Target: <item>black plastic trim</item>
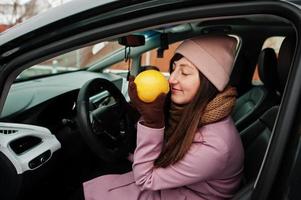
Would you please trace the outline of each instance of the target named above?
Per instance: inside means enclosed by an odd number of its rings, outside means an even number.
[[[20,191],[21,187],[22,180],[22,176],[17,174],[17,172],[12,162],[0,151],[0,199],[3,200],[12,200],[16,199]]]
[[[147,26],[149,27],[171,22],[182,21],[205,17],[225,16],[255,14],[271,14],[286,18],[291,21],[299,35],[301,31],[301,19],[300,10],[296,7],[285,2],[250,2],[236,3],[218,4],[210,6],[204,6],[184,7],[157,13],[152,13],[143,17],[129,18],[125,21],[115,22],[115,24],[108,25],[82,32],[69,37],[62,38],[46,46],[42,46],[17,57],[0,69],[0,82],[1,98],[0,107],[2,107],[10,85],[18,72],[38,62],[83,45],[97,39],[109,38],[113,35],[122,34],[143,28]],[[283,152],[292,127],[292,123],[294,118],[297,105],[300,98],[300,91],[301,79],[297,79],[301,76],[301,58],[297,57],[295,61],[282,104],[277,122],[266,161],[261,173],[262,175],[258,180],[254,192],[253,199],[259,200],[268,198],[269,193],[283,155]],[[297,54],[300,55],[300,50],[298,47]],[[135,13],[139,13],[138,9]]]

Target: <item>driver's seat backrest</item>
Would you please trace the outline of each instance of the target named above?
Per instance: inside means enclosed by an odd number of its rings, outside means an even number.
[[[263,83],[263,85],[255,86],[250,90],[243,95],[238,98],[236,104],[232,113],[232,117],[238,130],[241,131],[245,129],[249,125],[253,122],[269,108],[274,105],[279,103],[280,98],[276,91],[278,82],[277,63],[277,59],[275,51],[271,48],[266,48],[261,51],[258,61],[259,76]]]

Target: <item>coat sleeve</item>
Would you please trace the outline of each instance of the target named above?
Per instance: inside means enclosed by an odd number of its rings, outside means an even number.
[[[183,159],[172,165],[165,168],[154,168],[153,162],[160,154],[163,141],[164,129],[155,129],[149,128],[138,123],[137,130],[137,146],[134,154],[133,171],[136,184],[141,190],[159,190],[179,187],[192,184],[197,182],[209,180],[221,175],[226,165],[227,157],[227,152],[224,144],[220,144],[220,140],[212,141],[215,145],[204,143],[193,143],[190,149],[186,154]]]

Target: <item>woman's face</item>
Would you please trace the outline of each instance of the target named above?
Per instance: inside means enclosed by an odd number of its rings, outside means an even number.
[[[183,57],[179,60],[174,62],[173,65],[172,71],[169,80],[169,82],[171,90],[171,101],[177,104],[185,104],[190,103],[196,94],[200,86],[200,81],[199,72],[197,68],[188,60],[184,57]]]

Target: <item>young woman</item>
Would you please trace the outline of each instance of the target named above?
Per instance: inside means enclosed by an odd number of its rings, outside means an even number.
[[[131,200],[140,199],[156,200],[163,199],[171,200],[178,199],[207,199],[211,200],[231,198],[238,189],[242,177],[244,154],[243,149],[239,135],[230,116],[236,97],[236,89],[227,85],[232,70],[236,45],[236,40],[228,36],[202,36],[184,41],[176,50],[170,65],[171,74],[169,80],[171,91],[167,96],[163,94],[159,95],[153,103],[145,103],[139,100],[134,82],[130,79],[129,88],[129,97],[141,115],[137,128],[137,146],[134,153],[132,171],[121,175],[105,175],[84,183],[85,200],[115,199],[127,199]],[[164,113],[164,106],[168,107],[168,112]]]

